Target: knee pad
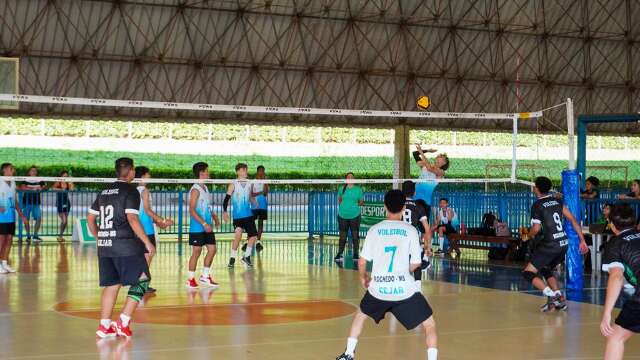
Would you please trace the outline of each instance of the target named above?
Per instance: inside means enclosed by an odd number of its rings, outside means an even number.
[[[149,279],[140,279],[137,284],[130,286],[127,296],[133,300],[137,302],[140,302],[147,290],[148,290],[150,281]]]
[[[528,282],[532,282],[537,276],[537,274],[533,272],[529,271],[523,271],[522,274],[523,278],[525,278]]]
[[[422,271],[419,267],[419,269],[415,270],[413,276],[414,274],[414,280],[419,281],[423,280],[422,279]]]
[[[540,270],[540,274],[546,279],[550,278],[554,276],[554,271],[546,267]]]

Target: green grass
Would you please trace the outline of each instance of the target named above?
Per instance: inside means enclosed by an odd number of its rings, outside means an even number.
[[[155,177],[180,178],[192,178],[191,171],[192,164],[198,161],[204,161],[209,164],[212,177],[219,178],[232,178],[234,174],[233,168],[237,162],[245,162],[249,164],[251,174],[257,165],[264,165],[270,178],[290,179],[297,178],[340,178],[348,171],[352,171],[360,178],[388,178],[392,176],[392,157],[293,157],[198,155],[186,155],[147,153],[93,151],[70,151],[22,148],[0,148],[0,162],[12,162],[17,166],[19,175],[25,175],[28,167],[35,164],[40,167],[40,174],[44,176],[57,176],[60,170],[69,169],[73,176],[113,177],[113,163],[116,158],[123,156],[133,157],[137,165],[144,165],[150,167]],[[510,160],[465,159],[451,159],[451,167],[447,174],[447,178],[484,178],[486,163],[498,163],[509,164]],[[566,161],[552,161],[520,161],[519,164],[535,164],[545,166],[549,171],[539,171],[534,175],[546,175],[559,182],[561,172],[566,166]],[[629,166],[629,179],[640,178],[640,161],[598,161],[588,165],[620,165]],[[618,187],[623,179],[623,173],[614,173],[613,179]],[[520,178],[529,179],[529,174],[523,171],[518,174]],[[494,174],[494,177],[509,177],[508,171],[501,174]],[[596,173],[603,181],[609,177],[603,173]],[[412,173],[417,176],[418,168],[412,163]]]

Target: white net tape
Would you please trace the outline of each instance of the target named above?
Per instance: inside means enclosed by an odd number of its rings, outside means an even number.
[[[180,110],[214,112],[231,112],[254,113],[311,115],[346,116],[371,117],[420,118],[456,119],[496,119],[511,120],[515,116],[522,119],[542,117],[542,111],[520,113],[516,114],[508,113],[476,113],[442,112],[389,111],[341,109],[302,108],[290,107],[256,106],[234,105],[204,104],[148,101],[99,99],[28,95],[0,94],[0,101],[6,101],[67,105],[77,105],[107,107],[138,108],[173,110]]]
[[[494,183],[516,183],[529,186],[533,183],[520,180],[513,181],[509,178],[483,179],[452,179],[438,179],[434,180],[416,179],[353,179],[349,180],[343,179],[273,179],[257,180],[253,179],[245,181],[257,184],[290,185],[339,184],[395,184],[402,183],[409,180],[418,183],[434,183],[470,184],[475,183],[479,184]],[[36,177],[18,176],[10,177],[0,176],[0,180],[22,182],[62,182],[85,183],[111,183],[116,181],[116,178],[69,177]],[[148,178],[143,181],[148,184],[189,184],[200,183],[218,185],[229,184],[239,180],[235,179],[174,179]],[[133,182],[141,182],[141,179],[134,179]]]

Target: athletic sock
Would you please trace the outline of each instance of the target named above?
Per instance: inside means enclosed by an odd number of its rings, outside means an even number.
[[[195,278],[195,271],[188,271],[189,280],[190,280]]]
[[[237,255],[238,249],[235,249],[235,251],[232,247],[230,254],[230,258],[233,259],[235,259]]]
[[[208,267],[203,267],[203,271],[202,274],[204,278],[208,277],[210,272],[210,268]]]
[[[427,351],[427,360],[437,360],[438,351],[437,348],[428,348]]]
[[[111,319],[101,319],[100,321],[100,325],[108,329],[110,327],[111,323]]]
[[[120,319],[123,326],[126,327],[128,326],[131,319],[131,317],[124,314],[120,314]]]
[[[354,356],[356,347],[358,342],[358,339],[349,337],[347,341],[347,346],[345,352],[346,355]]]
[[[415,282],[416,290],[421,293],[422,293],[422,287],[421,285],[422,281],[420,280],[415,280]]]
[[[546,296],[551,297],[555,296],[555,292],[549,287],[548,286],[543,290],[543,294]]]
[[[6,268],[8,264],[7,265],[7,260],[2,260],[1,262],[1,266],[4,268]]]
[[[247,247],[244,254],[245,257],[250,257],[252,254],[252,246],[247,246]]]

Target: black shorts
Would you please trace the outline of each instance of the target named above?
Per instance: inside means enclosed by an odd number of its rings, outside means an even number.
[[[554,270],[557,266],[565,261],[565,256],[567,251],[566,247],[554,251],[542,248],[538,248],[532,252],[530,263],[539,271],[545,268],[550,270]]]
[[[623,305],[622,310],[618,316],[615,321],[616,324],[626,329],[635,333],[640,333],[640,304],[634,301],[629,300]]]
[[[438,226],[438,229],[443,228],[444,228],[444,234],[446,235],[456,233],[456,231],[450,223],[446,223],[448,224],[442,224]]]
[[[200,246],[198,247],[209,245],[216,245],[215,233],[211,232],[212,233],[202,232],[196,233],[189,233],[189,245],[192,246]]]
[[[252,217],[244,217],[246,218],[234,219],[233,222],[234,230],[240,228],[245,232],[247,233],[248,237],[254,237],[258,235],[258,232],[256,227],[254,218]]]
[[[71,204],[68,199],[64,199],[58,198],[56,201],[56,209],[58,214],[62,214],[62,213],[66,214],[70,213],[71,209]]]
[[[154,247],[157,247],[156,242],[155,234],[153,235],[147,235],[147,236],[149,239],[151,243]],[[148,252],[145,247],[145,253],[149,253]],[[157,250],[156,251],[157,253]]]
[[[10,223],[0,223],[0,235],[15,235],[16,227],[15,221]]]
[[[268,218],[268,211],[265,209],[253,209],[252,212],[255,220],[267,220]]]
[[[378,324],[384,318],[387,312],[391,312],[402,325],[408,330],[412,330],[432,316],[433,312],[427,301],[421,293],[416,293],[410,298],[400,301],[385,301],[376,298],[367,292],[364,296],[360,304],[360,310],[366,315],[370,317]]]
[[[99,269],[100,287],[106,287],[116,285],[130,286],[138,283],[142,274],[145,274],[150,281],[151,277],[146,259],[145,258],[144,254],[122,257],[99,257]]]

